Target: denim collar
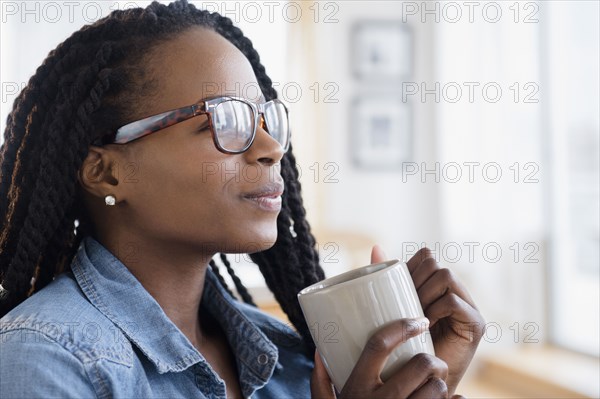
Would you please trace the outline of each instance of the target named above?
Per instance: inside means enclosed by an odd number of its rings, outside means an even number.
[[[121,261],[91,236],[85,236],[81,243],[71,265],[71,269],[81,289],[91,303],[124,333],[156,367],[159,373],[180,372],[197,363],[207,364],[206,360],[167,316],[159,305]],[[223,288],[209,267],[206,272],[206,278],[202,301],[202,309],[208,309],[221,325],[226,334],[237,361],[240,381],[252,381],[254,386],[252,391],[268,382],[278,362],[278,351],[275,345],[240,309],[240,305]],[[248,397],[252,392],[244,392]]]

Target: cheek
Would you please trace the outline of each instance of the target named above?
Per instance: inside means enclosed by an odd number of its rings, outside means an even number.
[[[203,213],[208,213],[212,207],[226,203],[229,198],[228,194],[232,186],[231,181],[235,181],[235,174],[222,174],[216,161],[207,160],[201,161],[197,160],[184,162],[183,157],[171,161],[168,165],[164,163],[153,165],[150,175],[146,181],[146,192],[150,191],[156,199],[166,203],[166,207],[182,213],[196,214],[200,211],[208,211]]]
[[[146,217],[150,215],[158,222],[165,222],[172,221],[180,225],[191,219],[208,218],[215,207],[222,207],[227,204],[231,185],[227,182],[228,177],[235,180],[235,174],[221,173],[221,169],[234,170],[234,166],[214,156],[217,151],[213,148],[208,151],[200,151],[189,146],[177,148],[169,147],[161,153],[157,151],[147,151],[139,156],[134,163],[136,169],[135,178],[128,191],[131,206],[140,217]]]

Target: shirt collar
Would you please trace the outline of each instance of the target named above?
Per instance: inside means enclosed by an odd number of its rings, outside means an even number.
[[[255,323],[249,320],[246,314],[241,311],[242,305],[231,297],[225,290],[210,268],[207,271],[203,295],[202,304],[220,324],[237,359],[240,385],[245,396],[249,397],[254,390],[265,385],[272,375],[276,366],[281,367],[278,363],[278,348]]]
[[[156,367],[159,373],[182,371],[199,362],[206,362],[204,358],[166,315],[160,306],[122,262],[91,236],[84,237],[72,262],[71,268],[76,280],[89,301],[127,336]],[[223,288],[212,271],[208,267],[202,301],[202,308],[207,309],[219,322],[226,334],[238,362],[239,381],[249,380],[254,381],[254,389],[264,385],[270,379],[278,360],[278,349],[255,324],[240,311],[238,303]]]

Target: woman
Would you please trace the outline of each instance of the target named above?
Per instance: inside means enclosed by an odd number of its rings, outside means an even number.
[[[333,389],[312,342],[296,298],[298,291],[324,277],[304,210],[287,125],[287,110],[278,97],[251,43],[226,17],[197,9],[183,0],[166,6],[154,2],[145,9],[119,11],[77,32],[51,52],[17,100],[8,120],[2,152],[0,261],[2,282],[0,393],[2,397],[307,397],[334,397]],[[437,357],[419,355],[384,383],[378,373],[392,348],[409,338],[406,319],[384,328],[370,340],[340,397],[445,397],[453,394],[472,357],[482,333],[479,327],[468,337],[465,328],[483,322],[469,295],[446,269],[441,269],[425,249],[408,262],[429,320]],[[298,333],[258,310],[223,253],[249,253]],[[212,258],[218,252],[245,304],[234,299]],[[213,93],[214,87],[236,87],[260,86],[255,98],[232,98],[231,93]],[[383,260],[381,249],[374,246],[371,261]]]

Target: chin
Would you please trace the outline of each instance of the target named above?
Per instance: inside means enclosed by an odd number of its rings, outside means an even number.
[[[278,237],[278,233],[276,219],[271,222],[259,223],[252,229],[248,229],[248,233],[252,232],[252,238],[249,238],[249,242],[255,242],[254,247],[259,246],[261,251],[266,250],[273,247]]]
[[[277,238],[277,234],[275,231],[275,234],[266,236],[261,236],[261,239],[257,240],[253,240],[253,241],[249,243],[249,247],[247,253],[258,252],[267,250],[271,248],[275,245]]]
[[[270,229],[266,232],[264,229],[258,230],[253,230],[249,229],[244,231],[244,235],[240,237],[239,235],[235,241],[234,248],[230,249],[229,253],[252,253],[264,251],[270,249],[275,245],[278,236],[277,229]]]

